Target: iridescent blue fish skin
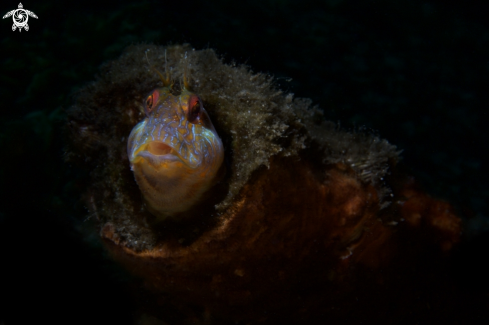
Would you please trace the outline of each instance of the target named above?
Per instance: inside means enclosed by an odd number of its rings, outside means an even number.
[[[147,209],[160,220],[176,215],[189,209],[197,203],[205,192],[212,186],[223,160],[223,145],[199,97],[192,92],[184,88],[179,95],[173,95],[169,86],[154,90],[146,99],[145,106],[146,118],[136,125],[129,136],[127,148],[130,164],[145,201]]]

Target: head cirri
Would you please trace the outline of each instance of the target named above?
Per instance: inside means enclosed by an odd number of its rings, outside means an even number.
[[[167,79],[164,87],[155,89],[148,94],[143,103],[146,117],[134,127],[128,139],[127,150],[131,168],[144,199],[147,208],[159,221],[186,211],[199,202],[202,196],[213,184],[217,173],[223,161],[224,153],[222,141],[217,134],[199,96],[188,89],[186,79],[180,94],[174,95]]]

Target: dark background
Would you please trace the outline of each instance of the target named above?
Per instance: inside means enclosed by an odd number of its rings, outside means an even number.
[[[489,195],[487,166],[489,107],[489,5],[482,6],[476,1],[363,0],[299,1],[260,0],[244,2],[222,1],[142,1],[116,5],[102,1],[97,4],[72,4],[50,1],[23,2],[24,8],[33,11],[40,19],[29,18],[30,31],[11,32],[12,18],[0,22],[0,249],[0,297],[5,300],[0,306],[0,324],[29,324],[32,319],[54,323],[131,323],[130,302],[119,284],[126,276],[106,259],[95,238],[85,235],[91,221],[85,221],[87,212],[79,198],[83,190],[78,181],[84,172],[66,165],[63,160],[65,111],[72,103],[76,90],[93,80],[102,62],[117,58],[127,45],[143,42],[152,42],[163,45],[187,42],[197,49],[213,48],[228,62],[246,63],[253,71],[273,74],[279,87],[300,97],[308,97],[324,111],[326,117],[349,129],[364,127],[403,149],[403,164],[432,196],[451,201],[465,221],[464,242],[455,253],[452,272],[455,280],[488,298],[489,288],[487,277]],[[18,2],[2,1],[0,15],[17,8]]]

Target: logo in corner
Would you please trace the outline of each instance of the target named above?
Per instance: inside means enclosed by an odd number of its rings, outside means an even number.
[[[27,32],[29,29],[29,27],[27,23],[28,21],[28,17],[30,16],[37,19],[39,17],[32,12],[28,10],[23,9],[23,4],[19,2],[18,9],[10,11],[6,14],[3,17],[3,19],[7,18],[11,16],[13,17],[13,20],[12,31],[14,31],[18,28],[20,33],[23,27]]]

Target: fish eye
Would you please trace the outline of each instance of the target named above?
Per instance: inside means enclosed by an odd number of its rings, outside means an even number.
[[[145,105],[145,111],[148,116],[152,111],[158,100],[159,96],[159,92],[156,90],[155,90],[146,98]]]
[[[149,110],[152,108],[153,102],[153,95],[152,95],[148,96],[148,97],[146,101],[146,105]]]
[[[187,118],[189,122],[196,123],[199,117],[200,112],[202,107],[202,103],[199,97],[195,95],[192,95],[189,99]]]

